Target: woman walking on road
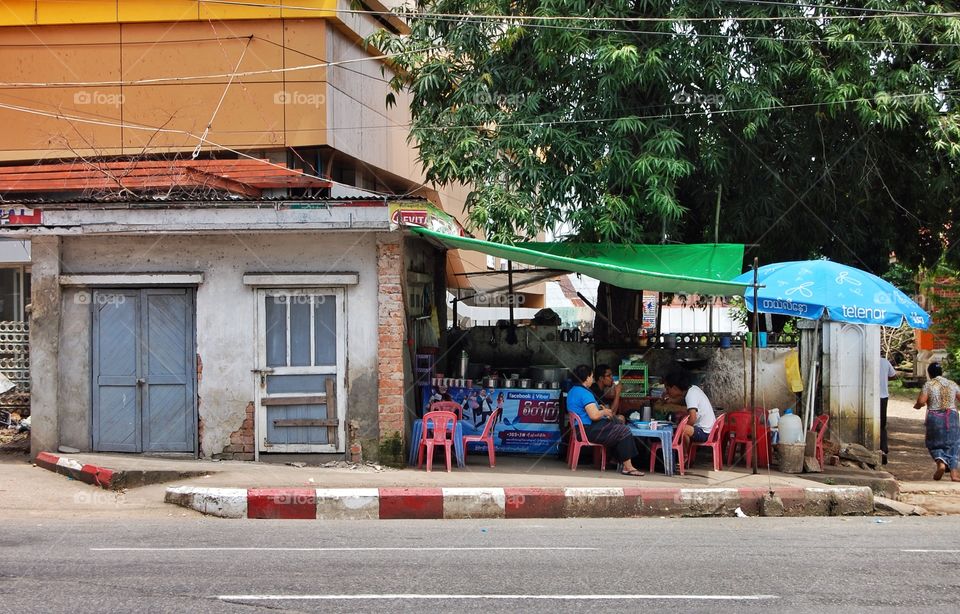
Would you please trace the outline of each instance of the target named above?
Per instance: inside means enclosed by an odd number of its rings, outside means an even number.
[[[960,419],[957,412],[957,402],[960,398],[960,385],[942,376],[942,366],[938,363],[931,363],[928,368],[928,380],[924,385],[914,406],[917,410],[927,405],[925,444],[937,465],[933,480],[940,480],[948,467],[952,481],[960,482],[960,471],[958,471],[958,453],[960,453]]]

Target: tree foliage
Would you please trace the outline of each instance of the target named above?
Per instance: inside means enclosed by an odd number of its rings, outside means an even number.
[[[749,244],[763,262],[823,255],[882,273],[892,250],[908,265],[960,257],[948,247],[957,240],[958,181],[956,162],[960,156],[960,118],[955,107],[960,58],[960,20],[941,15],[957,8],[950,2],[876,0],[827,6],[788,2],[650,0],[426,0],[409,6],[410,36],[376,35],[371,42],[391,55],[399,71],[391,86],[411,92],[411,141],[417,146],[429,180],[440,185],[463,181],[473,187],[468,202],[471,221],[490,238],[506,242],[547,229],[572,228],[580,240],[628,242],[713,241],[719,202],[718,239]]]

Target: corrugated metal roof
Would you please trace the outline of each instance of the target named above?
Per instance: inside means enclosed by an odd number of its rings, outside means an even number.
[[[21,197],[0,197],[0,205],[12,205],[49,210],[62,209],[96,208],[100,209],[159,208],[221,208],[232,207],[243,208],[254,207],[259,208],[285,205],[294,207],[299,203],[316,206],[385,206],[392,202],[421,202],[421,199],[397,196],[390,196],[374,198],[364,197],[351,198],[316,195],[292,196],[267,196],[255,199],[228,194],[216,193],[205,195],[202,199],[193,194],[173,194],[162,196],[107,195],[91,197],[77,195],[52,195],[41,197],[34,195],[28,195]]]
[[[111,200],[119,194],[123,198],[130,196],[136,199],[176,192],[193,195],[196,199],[206,199],[209,194],[235,195],[248,198],[260,198],[266,190],[282,189],[311,190],[328,190],[332,185],[331,181],[263,160],[253,159],[209,160],[177,159],[173,160],[140,160],[64,162],[60,163],[11,166],[0,166],[0,194],[5,202],[25,194],[83,194],[85,199],[96,201]]]

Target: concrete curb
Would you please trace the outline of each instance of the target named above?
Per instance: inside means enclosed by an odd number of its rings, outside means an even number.
[[[737,509],[750,516],[831,516],[868,515],[874,513],[874,495],[869,487],[807,488],[776,488],[772,491],[759,488],[387,488],[329,489],[286,488],[276,489],[248,489],[175,486],[166,489],[165,501],[211,515],[228,518],[307,519],[338,520],[399,519],[559,518],[599,517],[622,518],[674,516],[687,517],[734,516]]]
[[[41,451],[33,461],[35,465],[75,479],[79,481],[109,490],[118,490],[194,477],[209,475],[209,472],[193,472],[162,470],[149,470],[121,471],[99,466],[81,463],[68,457]]]
[[[34,460],[36,465],[86,483],[110,490],[114,488],[114,480],[116,473],[108,468],[82,464],[77,461],[45,452],[40,452]]]

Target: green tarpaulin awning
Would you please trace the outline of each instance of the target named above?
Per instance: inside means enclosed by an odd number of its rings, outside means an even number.
[[[442,233],[420,227],[412,227],[415,233],[430,238],[451,249],[465,249],[539,267],[559,269],[580,273],[619,287],[640,290],[728,296],[743,294],[748,285],[729,281],[741,273],[745,246],[738,244],[653,245],[565,243],[521,243],[510,245]]]

